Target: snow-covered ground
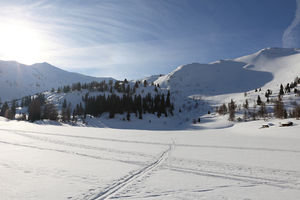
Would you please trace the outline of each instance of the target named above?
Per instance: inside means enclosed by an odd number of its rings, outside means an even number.
[[[208,127],[208,123],[194,125],[203,127],[199,130],[165,131],[153,131],[103,128],[79,127],[64,125],[42,125],[25,122],[10,121],[0,118],[0,200],[34,199],[38,200],[83,199],[260,199],[264,200],[269,199],[298,199],[300,195],[300,125],[300,121],[294,120],[295,127],[279,127],[279,120],[273,120],[268,122],[260,121],[238,123],[225,129],[220,125],[222,118]],[[270,123],[270,128],[260,129],[261,124]]]

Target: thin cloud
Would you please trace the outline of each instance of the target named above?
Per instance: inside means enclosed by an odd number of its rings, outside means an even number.
[[[291,24],[284,32],[282,40],[283,42],[283,47],[289,48],[298,47],[299,49],[300,45],[300,0],[296,0],[297,7],[296,10],[294,19]]]

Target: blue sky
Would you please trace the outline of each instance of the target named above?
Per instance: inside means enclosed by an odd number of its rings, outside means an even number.
[[[130,79],[137,78],[153,74],[163,74],[171,71],[180,65],[195,62],[206,63],[221,59],[233,58],[252,53],[266,47],[300,47],[300,0],[178,0],[75,0],[71,1],[53,0],[34,1],[30,0],[16,0],[0,1],[1,14],[0,29],[8,31],[0,31],[0,38],[7,44],[0,46],[0,60],[15,60],[28,64],[45,61],[64,69],[95,76],[110,76],[121,79],[126,77]]]

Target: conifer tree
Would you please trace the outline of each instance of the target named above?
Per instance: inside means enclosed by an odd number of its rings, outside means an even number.
[[[12,118],[14,119],[16,112],[17,103],[16,100],[13,100],[12,103],[10,111],[11,110],[12,117],[13,116]]]
[[[130,121],[130,112],[128,110],[126,117],[127,121]]]
[[[28,120],[32,122],[38,120],[42,119],[41,118],[41,104],[39,100],[37,99],[33,99],[30,104],[28,108]]]
[[[6,103],[8,102],[4,102],[4,104],[3,104],[1,109],[0,116],[6,117],[5,116],[6,109],[7,111],[9,108],[8,104]]]
[[[249,106],[248,99],[246,99],[244,104],[243,105],[244,109],[248,110],[249,108]]]
[[[4,117],[11,120],[14,119],[14,116],[11,110],[12,109],[7,109],[5,112],[5,113]]]
[[[290,93],[290,84],[288,83],[285,88],[285,92],[288,93]]]
[[[65,98],[62,105],[63,108],[66,108],[67,106],[67,102]]]
[[[166,102],[166,107],[170,107],[171,104],[170,99],[170,92],[169,90],[167,95]]]
[[[280,87],[280,91],[279,94],[280,96],[284,95],[283,85],[281,83]]]
[[[260,105],[260,110],[259,108],[258,114],[259,116],[265,118],[267,114],[267,111],[265,103],[262,102]]]
[[[56,121],[58,116],[58,113],[54,105],[55,104],[50,103],[46,103],[48,104],[45,104],[43,111],[43,117],[41,118],[46,119],[47,119]]]
[[[284,112],[285,108],[284,110],[284,104],[281,98],[279,98],[275,101],[274,108],[274,116],[277,118],[284,118],[285,113]]]
[[[235,111],[237,106],[236,106],[235,102],[231,99],[231,101],[232,102],[228,103],[229,116],[229,120],[231,121],[234,121],[235,119]]]
[[[258,95],[257,101],[257,105],[261,105],[262,103],[260,96]]]
[[[218,106],[217,111],[220,115],[224,115],[227,114],[228,110],[226,104],[225,103],[223,104],[219,107]]]
[[[71,103],[69,103],[67,107],[62,109],[62,121],[65,122],[69,122],[71,119]]]

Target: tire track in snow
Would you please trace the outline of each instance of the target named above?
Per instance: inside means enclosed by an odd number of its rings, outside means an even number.
[[[170,145],[170,143],[152,142],[143,141],[131,140],[114,139],[110,138],[93,137],[87,136],[81,136],[66,134],[49,133],[43,132],[30,131],[16,130],[4,129],[0,129],[1,130],[9,132],[13,132],[17,131],[20,132],[37,134],[44,135],[60,136],[65,137],[78,138],[94,140],[125,143],[139,144],[156,145],[165,146]],[[194,144],[196,145],[190,144],[179,144],[181,143],[175,145],[178,147],[182,147],[203,148],[224,149],[244,150],[261,151],[281,152],[300,153],[300,150],[286,149],[277,149],[261,147],[244,147],[232,146],[212,145],[200,145]]]
[[[103,192],[100,193],[92,198],[90,199],[93,200],[103,200],[108,199],[112,197],[120,191],[126,187],[132,182],[137,179],[152,171],[153,170],[158,166],[166,159],[166,155],[173,149],[172,145],[169,145],[169,148],[162,153],[155,161],[139,170],[135,172],[129,176],[120,180],[120,181],[114,184],[109,188]]]

